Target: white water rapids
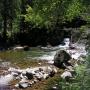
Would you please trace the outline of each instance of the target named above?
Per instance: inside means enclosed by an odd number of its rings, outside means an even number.
[[[42,47],[43,50],[49,51],[48,54],[45,54],[39,57],[35,57],[34,59],[43,60],[49,60],[47,61],[53,60],[55,55],[57,51],[57,50],[61,49],[65,49],[69,47],[70,40],[68,39],[70,38],[65,38],[64,41],[65,45],[59,45],[55,47],[47,48],[49,47]]]
[[[45,60],[52,61],[53,60],[55,55],[57,51],[61,49],[65,50],[70,54],[73,59],[77,59],[81,56],[86,56],[87,53],[85,49],[85,46],[81,44],[74,44],[75,48],[78,48],[76,49],[69,49],[69,46],[70,42],[69,38],[65,38],[64,41],[65,45],[59,45],[55,47],[50,48],[44,47],[42,48],[44,49],[48,49],[46,50],[50,49],[51,51],[50,50],[49,54],[46,54],[39,57],[34,58],[40,60]],[[53,48],[53,52],[52,50]]]

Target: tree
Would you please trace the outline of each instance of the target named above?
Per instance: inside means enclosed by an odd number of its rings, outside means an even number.
[[[59,25],[66,22],[66,21],[70,21],[71,22],[74,18],[78,17],[82,17],[82,19],[85,15],[84,14],[86,13],[85,9],[88,8],[85,4],[84,2],[86,1],[82,0],[51,0],[53,1],[47,0],[41,0],[43,1],[37,0],[33,0],[33,2],[32,0],[33,4],[32,6],[28,6],[26,10],[26,14],[24,15],[25,19],[26,22],[30,22],[34,24],[36,26],[40,26],[38,27],[42,26],[40,27],[44,26],[50,29],[51,28],[55,29],[57,24]]]
[[[19,5],[17,4],[20,4],[20,0],[0,0],[0,6],[1,8],[0,13],[2,18],[3,26],[3,39],[5,40],[3,40],[5,44],[7,41],[7,32],[10,31],[12,32],[13,24],[13,22],[16,17],[19,10]]]

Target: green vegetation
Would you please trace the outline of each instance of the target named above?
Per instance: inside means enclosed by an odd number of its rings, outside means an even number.
[[[75,20],[77,21],[81,19],[87,21],[89,24],[90,20],[90,1],[88,0],[69,0],[41,0],[43,1],[37,0],[10,0],[12,1],[6,0],[1,0],[0,3],[0,38],[0,42],[2,42],[1,46],[3,46],[7,47],[11,45],[18,44],[26,44],[34,46],[37,45],[46,45],[47,43],[48,42],[52,44],[52,42],[57,41],[59,42],[55,42],[56,44],[60,43],[59,38],[62,40],[62,39],[64,36],[63,34],[64,33],[60,30],[67,26],[70,25],[71,28],[72,26],[77,24],[73,20],[77,18],[79,19]],[[41,35],[37,35],[39,34],[43,35],[39,38],[36,39],[35,37],[36,35],[37,37]],[[61,31],[62,34],[61,35],[58,35],[59,31]],[[25,35],[26,39],[21,39],[23,35],[24,37]],[[81,25],[77,25],[80,26],[85,23],[80,22],[83,24],[77,23]],[[34,39],[35,42],[35,38],[36,40],[36,42],[32,43]],[[78,27],[76,26],[75,26],[76,29]],[[55,33],[55,36],[52,34]],[[63,36],[62,38],[59,36]],[[73,25],[73,22],[75,23]],[[45,37],[42,37],[43,36]],[[41,41],[40,39],[41,38]]]
[[[70,1],[66,0],[51,0],[53,1],[46,0],[48,1],[42,0],[42,3],[40,0],[36,1],[38,0],[34,0],[33,3],[33,7],[29,6],[28,7],[26,10],[26,14],[24,15],[25,19],[26,22],[30,22],[39,27],[45,26],[50,29],[53,27],[53,30],[58,22],[58,24],[60,24],[66,21],[72,21],[74,18],[79,16],[83,18],[84,17],[83,13],[84,15],[85,11],[87,8],[84,4],[82,0],[68,0]]]
[[[90,55],[87,59],[87,63],[85,64],[79,65],[78,68],[77,66],[75,71],[77,72],[77,75],[73,78],[75,79],[70,79],[67,83],[67,81],[60,78],[60,76],[58,77],[57,75],[57,78],[49,82],[48,83],[48,84],[45,88],[45,90],[52,90],[51,87],[56,86],[61,90],[90,90],[90,76],[89,78],[90,72]]]
[[[71,37],[71,39],[74,35],[76,38],[80,38],[83,33],[87,28],[88,26],[90,29],[90,0],[0,0],[0,63],[4,61],[12,62],[10,63],[14,65],[14,66],[18,66],[22,68],[25,68],[39,65],[38,62],[42,63],[42,65],[46,65],[46,62],[41,61],[37,60],[33,60],[31,57],[39,56],[43,54],[48,53],[35,49],[36,50],[30,49],[30,51],[16,51],[8,50],[9,47],[18,46],[16,45],[23,46],[25,45],[30,46],[36,46],[40,45],[44,46],[48,45],[49,46],[53,45],[52,46],[60,44],[63,40],[63,38],[67,37]],[[87,59],[86,57],[86,61],[84,64],[80,65],[77,67],[75,69],[77,73],[77,74],[72,81],[71,79],[70,82],[66,82],[66,81],[60,78],[60,73],[58,74],[54,77],[49,79],[44,82],[39,83],[36,87],[36,89],[34,88],[31,90],[50,90],[53,85],[58,84],[59,89],[62,90],[90,90],[90,86],[89,88],[90,82],[90,51]],[[75,30],[76,29],[79,31],[78,35],[76,36],[74,32]],[[90,39],[90,35],[87,36],[83,38]],[[70,27],[72,31],[69,31]],[[6,50],[7,48],[7,52],[2,50]],[[88,42],[90,45],[90,40]],[[77,29],[78,28],[79,26],[79,29]],[[29,90],[31,89],[26,89]],[[66,28],[66,32],[65,30]]]
[[[51,88],[53,85],[54,87],[56,83],[57,85],[56,86],[61,90],[90,90],[90,52],[89,50],[88,55],[84,63],[79,64],[79,66],[75,67],[76,74],[74,78],[69,80],[70,81],[67,81],[59,77],[56,78],[59,78],[54,80],[56,81],[52,82],[53,81],[48,82],[48,87],[47,85],[46,90],[53,90]]]

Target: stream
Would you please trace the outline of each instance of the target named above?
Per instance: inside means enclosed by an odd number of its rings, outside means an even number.
[[[22,58],[30,59],[30,58],[38,60],[46,60],[49,62],[47,63],[52,63],[52,62],[54,58],[54,56],[58,50],[63,49],[63,50],[67,50],[67,52],[71,54],[71,55],[74,59],[78,59],[81,55],[85,55],[84,56],[88,53],[85,51],[85,46],[81,45],[75,44],[75,47],[79,48],[79,50],[71,50],[67,49],[69,46],[69,42],[70,44],[69,38],[65,38],[64,41],[65,45],[60,45],[53,47],[45,47],[35,48],[31,48],[30,51],[25,52],[21,52],[24,53],[26,56],[24,58],[23,55],[19,53],[21,55],[22,55],[21,59]],[[8,84],[10,84],[8,83],[14,79],[14,78],[12,74],[9,74],[5,75],[0,75],[0,90],[12,90]],[[10,52],[11,53],[14,51]],[[16,56],[15,58],[17,58]]]

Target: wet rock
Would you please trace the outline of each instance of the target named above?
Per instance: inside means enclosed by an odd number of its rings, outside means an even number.
[[[73,77],[72,76],[72,75],[70,71],[65,71],[65,72],[61,74],[61,78],[66,79],[66,80]]]
[[[24,78],[22,79],[21,79],[20,83],[29,82]]]
[[[14,80],[18,80],[22,79],[18,76],[14,78],[16,79]]]
[[[36,76],[37,80],[41,81],[43,79],[43,75],[40,71],[39,73],[36,73],[35,78]]]
[[[70,66],[65,67],[69,70],[67,71],[71,71],[69,72],[74,71],[74,68],[71,66]]]
[[[23,78],[24,79],[20,79],[22,80],[17,84],[14,86],[17,87],[22,88],[26,88],[30,86],[30,84],[27,80]]]
[[[22,48],[26,51],[30,50],[29,49],[29,46],[25,46]]]
[[[54,69],[52,69],[56,74],[58,72],[56,68],[55,67],[51,67]]]
[[[48,79],[49,78],[49,74],[44,73],[46,74],[43,75],[43,79]]]
[[[53,66],[45,66],[41,67],[30,68],[24,69],[18,69],[10,67],[8,70],[9,73],[10,71],[10,74],[6,76],[2,79],[0,79],[1,80],[3,80],[5,78],[4,82],[5,81],[6,82],[10,82],[12,80],[19,80],[21,81],[14,86],[17,88],[26,88],[33,85],[33,84],[38,82],[39,81],[46,79],[50,78],[48,77],[53,77],[57,71],[55,67]],[[4,83],[3,81],[2,83]]]
[[[29,80],[33,79],[33,74],[29,72],[26,72],[26,76]]]
[[[26,75],[26,70],[23,70],[22,73],[22,75]]]
[[[14,50],[23,50],[28,51],[29,50],[29,46],[17,46],[12,49]]]
[[[36,82],[32,81],[28,83],[30,84],[31,85],[32,85]]]
[[[19,86],[19,84],[16,84],[15,87],[18,88]]]
[[[74,66],[77,61],[78,60],[72,59],[67,62],[71,64],[71,67]]]
[[[70,64],[68,62],[71,58],[71,57],[66,51],[62,50],[58,51],[54,57],[54,65],[58,67],[63,67],[63,63],[68,64]]]
[[[24,47],[21,46],[17,46],[12,49],[14,50],[24,50]]]
[[[29,72],[27,73],[32,73],[34,76],[35,72],[36,70],[37,72],[36,68],[27,68],[24,72],[24,73]]]
[[[7,70],[10,72],[14,72],[20,74],[22,73],[22,70],[11,67]]]
[[[49,75],[51,77],[53,77],[55,75],[55,71],[53,70],[52,70]]]
[[[34,83],[37,83],[39,81],[36,79],[34,79]]]
[[[19,83],[18,87],[19,85],[19,88],[28,88],[26,87],[30,86],[28,82],[21,82],[23,83]]]
[[[49,90],[60,90],[58,86],[56,85],[54,86]]]
[[[10,73],[15,77],[17,77],[19,74],[15,72]]]
[[[41,65],[43,63],[38,63],[38,65]]]
[[[73,77],[77,74],[75,70],[74,71],[74,67],[70,66],[68,66],[66,70],[67,70],[71,73]]]
[[[64,38],[64,42],[68,47],[70,43],[70,39],[68,38]]]
[[[49,59],[48,64],[54,64],[54,61],[52,60],[50,60]]]
[[[28,77],[27,77],[25,73],[25,75],[21,74],[20,73],[20,78],[23,79],[28,79]]]
[[[53,77],[57,71],[56,70],[54,67],[50,66],[46,68],[45,72],[51,77]]]
[[[39,68],[39,71],[42,72],[44,70],[41,68]]]
[[[45,70],[46,73],[49,74],[52,72],[52,68],[51,67],[47,67]]]

